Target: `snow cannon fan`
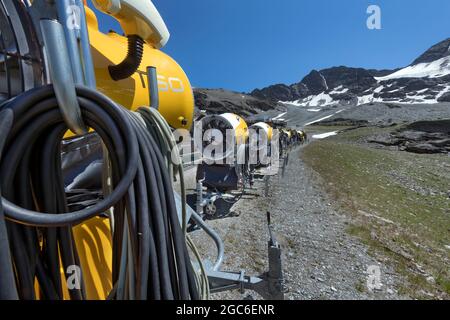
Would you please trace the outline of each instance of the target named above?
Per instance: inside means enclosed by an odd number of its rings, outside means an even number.
[[[209,188],[221,191],[225,191],[238,190],[243,181],[244,168],[246,164],[245,152],[248,139],[248,126],[244,119],[236,114],[228,113],[223,114],[207,116],[203,118],[201,123],[202,145],[198,147],[202,148],[203,158],[203,162],[198,166],[197,175],[197,181],[202,180],[204,185]]]

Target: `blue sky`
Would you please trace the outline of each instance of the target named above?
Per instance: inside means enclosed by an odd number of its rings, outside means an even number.
[[[177,60],[184,69],[195,87],[222,88],[245,92],[277,83],[291,84],[299,81],[312,70],[341,65],[382,69],[406,66],[433,44],[450,37],[450,1],[444,0],[305,0],[154,0],[153,2],[165,20],[171,33],[171,39],[163,50]],[[382,30],[370,30],[366,27],[367,9],[372,3],[381,7]],[[121,29],[110,17],[100,17],[102,31]]]

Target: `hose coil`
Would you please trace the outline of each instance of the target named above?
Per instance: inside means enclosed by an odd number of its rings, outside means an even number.
[[[83,87],[77,87],[77,96],[85,123],[99,134],[108,151],[110,161],[113,191],[93,205],[74,212],[69,212],[61,167],[61,142],[67,129],[58,106],[52,86],[45,86],[28,91],[0,107],[0,111],[5,120],[0,122],[0,184],[4,216],[0,210],[0,230],[6,226],[9,241],[0,243],[0,271],[6,270],[2,277],[15,285],[11,289],[0,285],[0,297],[28,299],[36,299],[34,279],[38,281],[41,299],[63,299],[61,266],[80,265],[71,227],[84,222],[113,208],[114,228],[112,232],[112,278],[113,288],[109,295],[110,299],[199,299],[199,289],[189,256],[183,231],[178,219],[172,186],[165,161],[155,141],[143,124],[131,113],[100,93]],[[87,298],[83,284],[80,289],[70,290],[70,298],[75,299]]]

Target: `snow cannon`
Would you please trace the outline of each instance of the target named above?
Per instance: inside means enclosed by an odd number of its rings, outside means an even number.
[[[263,122],[259,122],[254,124],[250,128],[250,135],[249,139],[250,143],[249,150],[257,154],[252,155],[255,157],[256,163],[252,163],[252,167],[256,168],[259,167],[263,167],[269,165],[270,161],[271,153],[271,147],[273,136],[273,128],[268,124]],[[266,149],[264,157],[266,158],[265,160],[261,158],[261,153],[264,152],[263,149]]]
[[[283,133],[284,131],[286,142],[286,146],[289,150],[292,146],[292,134],[291,130],[284,128],[286,129],[282,129]]]
[[[298,130],[297,132],[300,138],[300,143],[304,144],[305,142],[306,144],[307,138],[306,132],[305,132],[302,130]]]
[[[174,129],[190,129],[192,124],[194,111],[194,98],[191,85],[186,74],[176,61],[160,50],[167,42],[170,36],[169,32],[162,18],[150,0],[92,0],[94,6],[103,13],[113,16],[120,24],[126,36],[120,35],[112,31],[106,34],[99,31],[97,16],[85,5],[87,23],[94,66],[97,89],[118,103],[131,110],[144,106],[156,107]],[[151,98],[149,84],[156,86],[158,93]]]
[[[292,144],[295,146],[299,145],[301,141],[301,137],[297,130],[291,129],[292,135]]]
[[[196,137],[195,141],[201,141],[203,145],[199,146],[202,151],[203,159],[197,170],[197,181],[202,181],[204,186],[208,188],[225,192],[225,191],[238,190],[243,183],[246,163],[246,151],[249,133],[248,126],[244,119],[236,114],[228,113],[217,115],[212,115],[204,117],[201,121],[201,138]]]

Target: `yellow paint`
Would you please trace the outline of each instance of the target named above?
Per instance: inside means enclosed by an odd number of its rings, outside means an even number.
[[[247,124],[243,118],[237,115],[235,115],[238,119],[239,120],[239,124],[235,129],[236,137],[236,141],[238,145],[244,144],[247,142],[249,135],[248,129],[248,125]]]
[[[264,129],[267,135],[268,142],[269,144],[272,140],[273,136],[273,129],[270,125],[266,123],[260,122],[261,123],[257,123],[253,125],[256,126],[260,128]]]
[[[305,133],[304,131],[298,130],[297,132],[300,136],[303,141],[306,140]]]
[[[282,129],[281,131],[285,133],[286,135],[287,133],[288,138],[291,138],[292,136],[292,132],[290,130],[286,129]]]
[[[80,260],[82,275],[86,288],[87,298],[90,300],[105,300],[113,286],[112,283],[112,237],[110,229],[109,219],[97,217],[85,223],[73,228],[74,236]]]

